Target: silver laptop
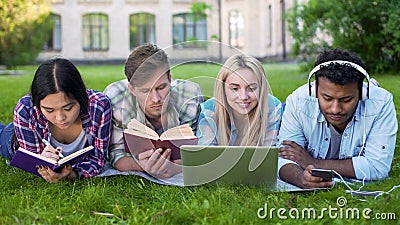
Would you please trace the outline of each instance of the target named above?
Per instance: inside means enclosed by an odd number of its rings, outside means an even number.
[[[201,185],[211,183],[217,183],[240,184],[247,185],[264,186],[271,189],[275,189],[277,178],[277,171],[278,149],[273,147],[253,146],[208,146],[184,145],[180,148],[182,163],[182,168],[185,186]]]

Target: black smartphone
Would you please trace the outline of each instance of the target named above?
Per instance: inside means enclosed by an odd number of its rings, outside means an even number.
[[[333,178],[333,174],[332,170],[322,169],[314,169],[316,168],[312,169],[312,171],[311,175],[314,176],[320,177],[323,178],[323,181],[332,181]]]

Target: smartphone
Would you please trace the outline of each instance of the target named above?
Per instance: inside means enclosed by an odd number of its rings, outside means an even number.
[[[314,176],[320,177],[323,178],[323,181],[332,181],[333,178],[333,174],[332,170],[322,169],[314,169],[316,168],[312,169],[312,171],[311,175]]]

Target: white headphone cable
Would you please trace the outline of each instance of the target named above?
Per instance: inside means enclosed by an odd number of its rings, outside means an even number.
[[[358,155],[358,157],[361,157],[361,155],[363,152],[365,148],[366,140],[366,108],[367,108],[364,101],[360,101],[363,102],[364,102],[364,114],[363,129],[362,146],[360,151]],[[365,180],[367,177],[366,173],[362,170],[360,166],[359,161],[356,161],[357,167],[362,173],[363,174],[362,185],[358,190],[359,191],[363,188],[365,184]]]

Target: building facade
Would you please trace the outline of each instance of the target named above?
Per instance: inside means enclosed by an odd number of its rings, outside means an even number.
[[[171,60],[222,60],[239,51],[260,58],[266,57],[285,58],[290,51],[293,40],[287,30],[287,25],[283,17],[284,11],[303,1],[299,0],[149,0],[53,0],[51,11],[54,22],[52,37],[39,55],[38,60],[45,60],[56,56],[60,56],[76,61],[96,62],[101,61],[124,61],[134,47],[143,43],[153,43],[166,50]],[[203,9],[200,14],[193,14],[191,9],[194,5]]]

